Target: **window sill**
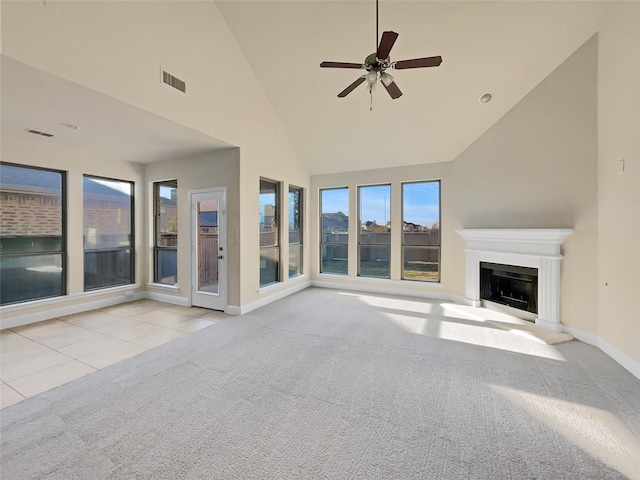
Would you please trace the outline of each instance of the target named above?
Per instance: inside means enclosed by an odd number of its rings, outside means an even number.
[[[148,288],[160,289],[161,290],[176,291],[176,292],[180,290],[180,287],[176,284],[171,284],[151,283],[147,283],[146,286]]]

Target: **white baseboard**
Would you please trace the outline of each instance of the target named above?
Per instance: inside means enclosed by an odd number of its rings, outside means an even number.
[[[7,319],[0,320],[0,329],[4,329],[13,328],[38,322],[97,309],[146,298],[145,292],[132,292],[124,296],[98,298],[94,300],[70,305],[64,305],[54,306],[46,310],[26,314]],[[77,300],[77,296],[68,300]]]
[[[270,295],[245,305],[239,306],[230,306],[226,309],[227,313],[232,313],[238,315],[245,314],[272,302],[286,297],[290,295],[305,289],[311,286],[311,282],[307,278],[303,280],[295,282],[295,284],[276,290],[274,289]]]
[[[173,304],[181,306],[191,306],[190,298],[172,295],[155,292],[147,291],[145,292],[145,298],[152,300]]]
[[[591,332],[587,332],[573,327],[563,326],[563,331],[571,335],[575,338],[583,342],[591,345],[597,347],[631,373],[637,378],[640,379],[640,361],[634,359],[598,335]]]
[[[396,295],[447,301],[457,301],[463,297],[444,292],[440,292],[426,289],[420,290],[408,289],[406,282],[383,279],[372,280],[377,284],[369,283],[371,279],[367,279],[367,284],[360,281],[346,281],[342,278],[338,281],[333,281],[329,276],[325,279],[315,279],[311,281],[311,286],[315,287],[364,292],[369,293]],[[434,284],[434,286],[441,287],[441,284]]]

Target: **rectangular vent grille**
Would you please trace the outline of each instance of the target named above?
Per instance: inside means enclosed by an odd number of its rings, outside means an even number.
[[[39,131],[31,129],[27,129],[26,131],[33,134],[48,137],[52,137],[55,135],[48,133]]]
[[[183,81],[163,70],[162,73],[164,83],[173,87],[182,92],[186,92],[186,83]]]

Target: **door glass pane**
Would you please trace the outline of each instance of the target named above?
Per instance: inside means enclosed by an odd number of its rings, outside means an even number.
[[[218,234],[219,230],[218,223],[218,200],[210,200],[212,201],[197,202],[198,222],[198,292],[218,294]]]

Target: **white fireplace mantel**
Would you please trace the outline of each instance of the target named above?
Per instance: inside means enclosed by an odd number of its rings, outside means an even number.
[[[560,321],[560,263],[562,259],[561,247],[566,238],[572,233],[574,229],[463,229],[455,231],[466,240],[465,255],[465,301],[471,305],[480,307],[480,262],[484,262],[538,268],[538,317],[535,322],[537,326],[558,332],[563,330]]]

